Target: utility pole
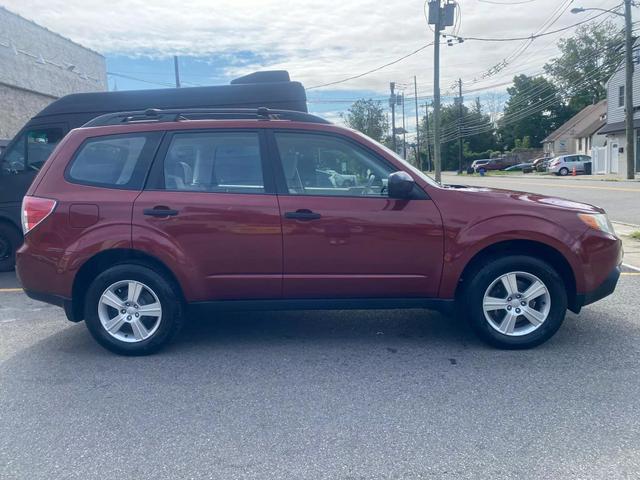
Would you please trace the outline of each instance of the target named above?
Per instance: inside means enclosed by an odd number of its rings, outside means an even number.
[[[458,174],[461,174],[463,170],[463,150],[462,127],[463,106],[462,87],[462,81],[463,80],[459,79],[458,84],[459,89],[458,104],[458,157],[459,163],[458,170]]]
[[[434,29],[434,99],[433,104],[434,108],[433,115],[434,145],[434,155],[433,159],[436,182],[441,182],[441,165],[440,142],[440,89],[439,85],[440,41],[440,30],[441,26],[440,19],[440,0],[437,3],[438,10],[437,19]]]
[[[389,103],[391,107],[392,115],[392,142],[393,150],[397,153],[396,135],[395,126],[395,107],[396,103],[395,88],[395,82],[390,82],[390,91],[391,93]]]
[[[431,150],[429,142],[429,116],[428,105],[429,104],[425,103],[425,135],[426,137],[425,142],[426,146],[426,150],[427,170],[431,172],[432,163],[432,159]]]
[[[402,103],[402,115],[403,143],[403,157],[406,161],[407,156],[406,151],[406,128],[405,119],[406,119],[405,112],[405,98],[404,89],[401,97]]]
[[[416,128],[416,166],[421,170],[423,170],[422,160],[420,154],[420,144],[419,121],[419,110],[418,106],[417,83],[417,79],[414,75],[414,88],[415,106]]]
[[[609,9],[594,7],[585,8],[581,7],[572,8],[571,13],[576,14],[592,10],[599,11],[625,17],[625,84],[624,88],[625,98],[624,102],[625,106],[625,123],[626,145],[626,161],[627,179],[635,179],[635,160],[634,135],[633,76],[634,69],[633,54],[632,17],[631,10],[632,0],[624,0],[624,14],[615,11],[620,6]]]
[[[626,147],[627,179],[635,179],[635,173],[634,124],[633,87],[633,72],[634,68],[633,59],[632,18],[631,9],[631,0],[624,0],[625,10],[625,111],[626,133]]]
[[[176,88],[180,88],[181,86],[179,73],[178,56],[176,56],[178,55],[174,56],[174,62],[175,80]]]
[[[446,0],[445,4],[441,7],[441,0],[430,0],[429,5],[428,23],[434,25],[434,110],[433,114],[434,142],[434,153],[435,181],[441,182],[441,165],[440,142],[440,95],[439,78],[440,56],[440,32],[444,27],[453,25],[456,4]]]

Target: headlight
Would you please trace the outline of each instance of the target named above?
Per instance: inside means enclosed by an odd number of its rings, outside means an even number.
[[[599,230],[612,235],[616,235],[614,229],[606,214],[591,214],[579,213],[578,216],[583,223],[594,229]]]

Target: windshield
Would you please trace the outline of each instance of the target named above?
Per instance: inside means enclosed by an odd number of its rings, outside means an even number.
[[[443,186],[437,182],[430,176],[423,172],[419,169],[408,162],[398,154],[391,149],[371,138],[357,131],[353,131],[360,136],[374,143],[395,159],[403,163],[404,166],[432,186]]]

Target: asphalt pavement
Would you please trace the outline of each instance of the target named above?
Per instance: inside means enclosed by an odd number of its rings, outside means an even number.
[[[490,175],[483,177],[476,175],[466,175],[459,176],[454,173],[446,172],[442,177],[444,183],[455,184],[463,184],[530,192],[566,198],[599,206],[605,209],[613,221],[640,225],[640,182],[612,181],[598,180],[596,175],[592,180],[585,180],[583,175],[576,178],[534,174],[524,175]]]
[[[352,312],[264,312],[191,319],[176,343],[158,355],[141,358],[118,357],[102,349],[91,339],[84,325],[67,322],[61,309],[30,300],[20,292],[14,274],[0,274],[0,479],[301,479],[640,478],[640,327],[638,323],[640,272],[626,271],[614,295],[584,309],[580,315],[569,313],[561,331],[547,343],[530,351],[497,351],[479,342],[463,322],[424,310]],[[602,205],[614,220],[640,224],[640,185],[614,182],[489,177],[481,179],[470,177],[465,182],[555,195]]]
[[[176,343],[156,356],[126,359],[106,352],[91,339],[84,325],[66,322],[62,310],[27,299],[22,293],[0,290],[0,479],[297,479],[640,478],[640,329],[638,322],[640,275],[626,274],[614,295],[585,309],[579,316],[570,313],[558,334],[550,342],[530,351],[499,351],[479,343],[463,323],[423,310],[356,312],[265,312],[192,319]]]

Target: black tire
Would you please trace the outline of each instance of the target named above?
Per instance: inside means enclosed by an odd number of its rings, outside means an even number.
[[[564,167],[563,167],[559,170],[558,174],[561,176],[567,176],[569,172],[568,168]]]
[[[465,281],[467,285],[460,299],[463,303],[460,310],[466,311],[466,317],[473,329],[484,342],[496,347],[506,349],[524,349],[534,347],[543,343],[553,336],[560,327],[565,318],[567,307],[567,297],[566,290],[563,280],[553,268],[547,263],[538,259],[524,255],[509,255],[509,256],[489,258],[474,268]],[[546,286],[549,293],[550,303],[549,313],[545,321],[536,329],[529,333],[519,336],[510,336],[497,331],[489,322],[484,314],[483,301],[485,293],[492,283],[501,276],[510,272],[524,272],[535,276]]]
[[[15,257],[17,249],[19,248],[22,242],[22,236],[18,230],[12,225],[0,221],[0,272],[5,272],[13,270],[15,267]]]
[[[180,330],[184,321],[183,302],[178,292],[177,286],[169,279],[152,269],[145,266],[134,264],[119,264],[99,274],[90,285],[85,298],[85,322],[90,333],[98,343],[107,349],[117,354],[134,356],[147,355],[157,352],[173,340]],[[120,340],[109,334],[100,321],[98,310],[100,299],[107,288],[116,283],[125,280],[131,280],[143,283],[153,291],[160,302],[162,309],[162,315],[156,330],[149,338],[133,343]]]

